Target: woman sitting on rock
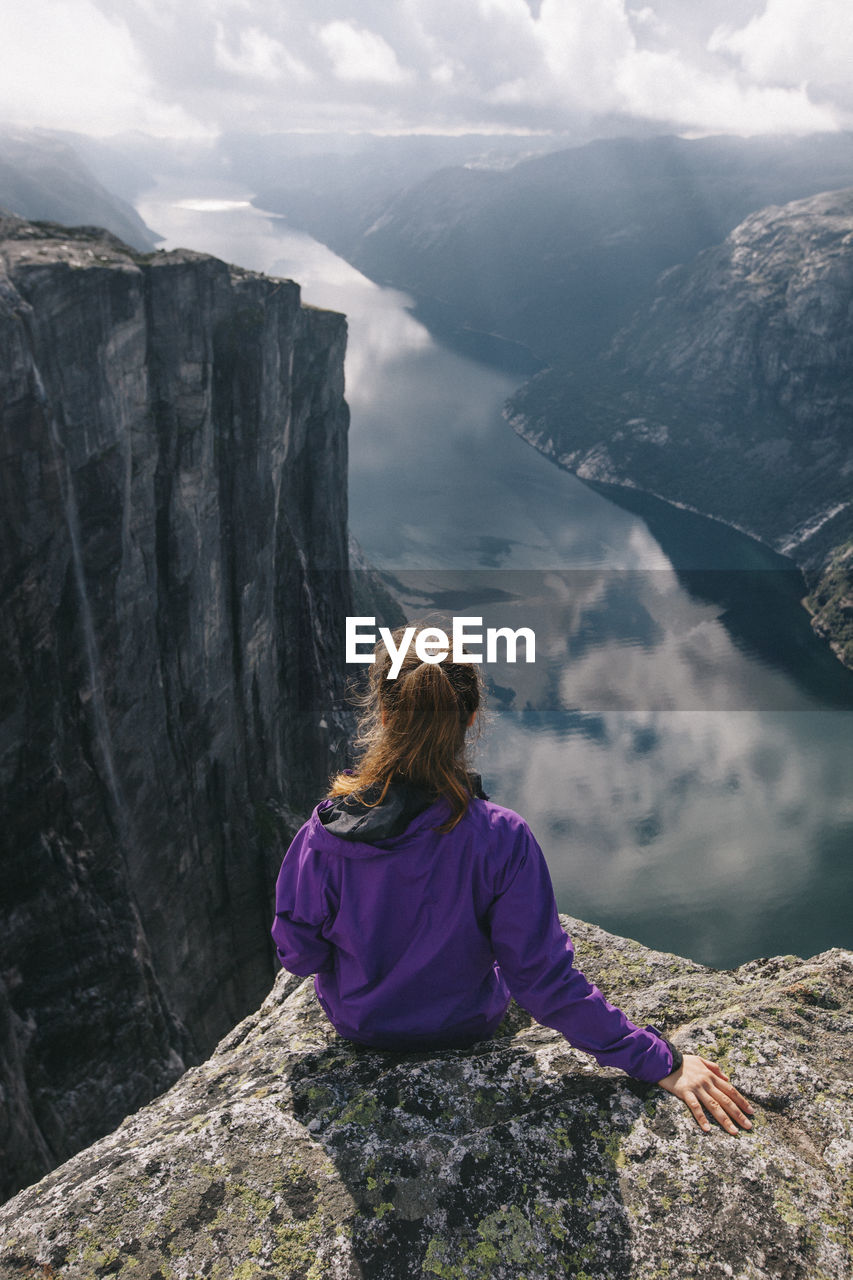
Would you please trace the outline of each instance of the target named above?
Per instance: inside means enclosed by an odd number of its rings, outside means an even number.
[[[516,812],[490,802],[466,767],[466,734],[480,710],[482,685],[478,667],[472,663],[422,662],[410,646],[397,679],[389,679],[390,656],[381,641],[372,666],[359,739],[363,749],[358,766],[335,777],[330,793],[296,835],[283,860],[276,887],[276,914],[272,932],[283,967],[298,975],[315,974],[315,993],[339,1035],[364,1046],[397,1050],[460,1047],[491,1036],[506,1012],[511,996],[538,1021],[561,1032],[572,1045],[642,1081],[655,1082],[684,1102],[704,1131],[710,1128],[706,1111],[731,1133],[750,1128],[751,1106],[716,1065],[699,1056],[681,1053],[653,1027],[637,1027],[573,966],[573,943],[561,927],[545,859],[528,826]]]

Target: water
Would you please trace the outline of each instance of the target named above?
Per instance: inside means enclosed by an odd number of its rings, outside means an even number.
[[[537,638],[537,663],[491,666],[490,724],[478,747],[478,763],[492,797],[524,813],[546,852],[561,909],[652,945],[723,967],[777,952],[810,955],[834,945],[852,945],[853,801],[848,783],[853,744],[853,678],[813,635],[799,602],[804,584],[788,562],[732,530],[636,494],[595,492],[530,449],[501,419],[502,404],[520,379],[439,346],[408,309],[405,295],[372,284],[318,243],[250,207],[248,193],[226,189],[193,194],[160,189],[139,203],[140,212],[167,240],[302,282],[304,300],[348,313],[347,396],[353,413],[350,441],[350,526],[372,562],[393,576],[412,616],[481,615],[485,625],[532,626]]]

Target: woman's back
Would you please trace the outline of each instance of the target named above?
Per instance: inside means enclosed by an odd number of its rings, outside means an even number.
[[[492,1035],[512,996],[540,1022],[561,1031],[571,1044],[640,1080],[658,1082],[681,1098],[705,1128],[704,1104],[733,1133],[735,1121],[747,1128],[746,1103],[715,1066],[692,1054],[685,1059],[655,1027],[637,1027],[574,967],[572,942],[561,927],[545,858],[521,816],[487,800],[467,768],[464,741],[480,707],[480,674],[470,663],[430,663],[408,653],[398,678],[389,677],[390,655],[378,647],[361,727],[362,755],[356,768],[334,778],[329,798],[319,805],[287,850],[277,882],[273,935],[283,966],[296,974],[315,974],[315,990],[327,1015],[342,1037],[374,1047],[400,1049],[463,1045]]]
[[[273,933],[283,965],[295,973],[316,973],[315,990],[327,1015],[341,1036],[373,1047],[402,1049],[466,1044],[492,1035],[508,1006],[511,994],[541,1022],[562,1031],[575,1045],[640,1079],[657,1080],[668,1074],[672,1061],[669,1048],[654,1029],[636,1027],[573,967],[573,946],[560,925],[545,859],[528,826],[517,813],[473,796],[460,820],[449,831],[441,829],[450,809],[446,800],[427,803],[398,835],[387,836],[388,816],[382,804],[361,807],[352,799],[320,805],[288,850],[277,884],[277,912]],[[386,794],[392,814],[401,808],[393,783]]]
[[[391,785],[382,803],[366,808],[346,799],[323,802],[297,836],[279,879],[277,925],[272,928],[283,964],[294,972],[319,972],[315,989],[329,1017],[342,1036],[378,1046],[467,1042],[490,1036],[506,1009],[509,994],[496,969],[487,914],[514,850],[513,828],[524,827],[517,815],[473,797],[463,817],[449,832],[437,829],[449,819],[449,804],[405,784]],[[301,955],[293,925],[295,916],[303,921]]]

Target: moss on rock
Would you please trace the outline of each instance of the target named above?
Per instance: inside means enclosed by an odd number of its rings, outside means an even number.
[[[56,1280],[199,1280],[393,1280],[405,1276],[459,1280],[687,1280],[849,1280],[853,1263],[850,1235],[851,1075],[848,1063],[853,957],[837,950],[809,961],[777,957],[722,974],[569,920],[583,969],[638,1021],[653,1021],[685,1048],[715,1055],[759,1106],[753,1131],[733,1139],[719,1130],[703,1135],[681,1105],[665,1093],[596,1067],[592,1060],[514,1008],[493,1040],[466,1050],[398,1055],[361,1050],[337,1038],[317,1004],[310,985],[282,974],[263,1007],[226,1037],[212,1057],[121,1127],[0,1209],[0,1278],[52,1277]]]

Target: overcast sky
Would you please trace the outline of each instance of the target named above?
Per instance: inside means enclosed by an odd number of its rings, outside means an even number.
[[[169,135],[213,135],[223,130],[525,131],[569,130],[593,116],[622,112],[686,132],[807,132],[853,126],[853,0],[521,0],[0,0],[0,121],[105,134],[133,128]]]

